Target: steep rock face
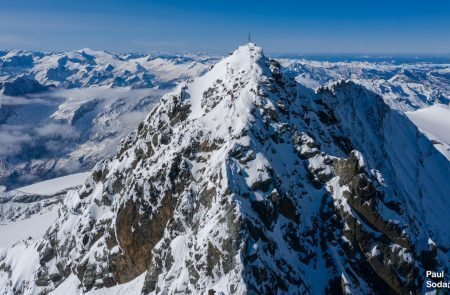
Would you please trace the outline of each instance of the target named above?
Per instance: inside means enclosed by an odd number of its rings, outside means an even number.
[[[388,109],[380,97],[361,87],[358,87],[352,83],[342,82],[334,86],[332,90],[323,96],[324,101],[333,109],[344,134],[364,156],[368,167],[379,170],[383,179],[384,189],[392,202],[401,202],[405,208],[415,212],[415,216],[420,216],[418,223],[417,235],[422,239],[432,238],[439,239],[439,243],[444,245],[450,242],[440,220],[445,220],[446,210],[449,204],[448,195],[448,180],[450,176],[450,168],[448,160],[433,147],[432,143],[421,134],[417,130],[405,116],[394,110]],[[436,202],[443,206],[435,206]],[[432,231],[434,238],[429,236]]]
[[[448,268],[448,235],[443,227],[450,221],[443,209],[449,207],[445,193],[450,190],[448,163],[405,117],[389,109],[375,94],[351,82],[336,83],[315,93],[281,73],[279,63],[264,56],[261,48],[248,43],[217,64],[205,75],[179,87],[174,93],[165,95],[136,131],[123,140],[115,158],[98,164],[82,188],[68,194],[57,222],[37,245],[40,260],[33,277],[21,283],[11,282],[17,289],[46,292],[57,287],[72,274],[76,275],[84,291],[126,283],[146,272],[142,292],[152,294],[197,293],[212,290],[233,294],[286,293],[292,294],[349,293],[420,293],[425,269],[431,265],[436,268]]]

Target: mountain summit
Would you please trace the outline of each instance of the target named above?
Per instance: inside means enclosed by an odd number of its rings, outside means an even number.
[[[312,91],[298,83],[291,77],[281,74],[279,62],[264,56],[262,49],[251,43],[240,47],[201,77],[181,85],[172,94],[164,95],[139,128],[122,141],[116,156],[97,165],[82,188],[67,195],[57,221],[42,240],[9,249],[0,261],[1,270],[9,270],[7,293],[33,293],[66,290],[72,286],[87,291],[126,283],[139,285],[140,293],[151,294],[199,293],[212,290],[226,294],[264,294],[379,293],[388,294],[421,293],[426,269],[448,269],[450,239],[446,226],[450,223],[448,194],[450,190],[448,162],[406,117],[388,107],[379,96],[352,82],[343,81]],[[18,251],[36,257],[25,274],[13,267]]]

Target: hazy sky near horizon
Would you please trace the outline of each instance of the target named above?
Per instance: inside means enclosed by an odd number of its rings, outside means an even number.
[[[416,54],[439,53],[450,54],[450,0],[397,0],[365,1],[348,0],[336,1],[327,0],[317,1],[261,1],[216,0],[205,1],[173,0],[158,1],[144,0],[79,0],[75,1],[59,0],[0,0],[0,49],[24,49],[62,51],[88,47],[121,52],[134,51],[164,51],[173,52],[200,51],[224,53],[246,42],[248,32],[252,33],[254,42],[262,46],[266,52],[277,53],[320,54],[325,53],[412,53]]]

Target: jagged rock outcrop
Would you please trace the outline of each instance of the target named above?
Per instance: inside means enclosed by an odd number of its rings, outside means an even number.
[[[431,262],[437,268],[449,268],[448,236],[444,227],[450,220],[446,213],[449,172],[448,163],[405,117],[389,109],[378,96],[358,85],[344,81],[324,87],[315,93],[282,74],[279,63],[264,56],[261,48],[250,43],[238,49],[203,76],[180,86],[174,93],[164,96],[136,131],[123,140],[115,157],[98,164],[82,188],[68,194],[58,219],[38,246],[40,265],[24,288],[45,292],[63,286],[62,282],[75,274],[84,292],[129,282],[145,273],[142,294],[202,293],[212,290],[229,294],[284,294],[359,293],[392,294],[421,293],[425,271]]]

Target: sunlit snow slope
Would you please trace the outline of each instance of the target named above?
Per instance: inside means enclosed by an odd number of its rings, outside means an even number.
[[[56,221],[62,198],[69,189],[75,189],[81,186],[87,178],[89,173],[78,173],[38,183],[6,192],[0,192],[0,248],[12,247],[12,245],[25,239],[37,240],[41,238],[50,226]]]
[[[407,112],[406,114],[415,125],[422,131],[432,140],[435,142],[435,146],[450,160],[450,107],[447,105],[438,104],[433,106],[412,112]]]

